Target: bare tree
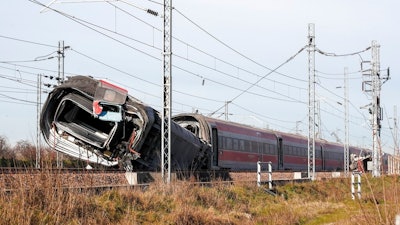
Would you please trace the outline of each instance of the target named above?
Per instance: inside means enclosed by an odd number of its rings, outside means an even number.
[[[2,158],[9,159],[14,157],[15,156],[11,150],[10,146],[9,146],[7,138],[3,136],[0,136],[0,158]]]

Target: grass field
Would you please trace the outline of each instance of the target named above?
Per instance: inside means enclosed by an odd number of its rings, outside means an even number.
[[[27,185],[25,181],[12,192],[0,192],[0,224],[8,225],[65,224],[105,224],[208,224],[292,224],[394,224],[395,216],[400,213],[399,182],[399,176],[383,176],[379,178],[372,178],[367,175],[362,175],[362,200],[352,200],[350,190],[350,178],[342,179],[325,180],[302,183],[290,183],[276,188],[279,195],[275,196],[267,194],[254,183],[240,184],[217,184],[210,186],[195,185],[189,182],[178,181],[168,186],[163,184],[155,183],[145,188],[140,188],[129,190],[112,190],[99,193],[69,189],[64,189],[59,186],[62,182],[48,174],[42,174],[40,179],[30,180],[31,184]]]

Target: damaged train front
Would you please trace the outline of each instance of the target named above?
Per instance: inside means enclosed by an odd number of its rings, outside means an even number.
[[[40,125],[41,125],[41,130],[46,142],[53,148],[58,151],[74,157],[94,163],[101,164],[107,166],[116,166],[121,162],[126,166],[131,165],[130,161],[140,158],[140,154],[134,149],[140,142],[139,134],[145,124],[145,119],[141,113],[131,104],[126,104],[129,98],[127,90],[103,80],[96,80],[89,77],[81,76],[76,76],[70,78],[65,82],[55,88],[49,95],[42,109]]]

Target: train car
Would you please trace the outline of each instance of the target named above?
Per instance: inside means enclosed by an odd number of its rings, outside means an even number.
[[[279,138],[272,131],[259,129],[244,125],[216,119],[197,114],[183,114],[173,117],[174,121],[183,127],[190,130],[200,138],[212,145],[212,152],[208,167],[214,169],[249,170],[256,170],[256,165],[257,161],[270,161],[274,164],[274,169],[279,169],[278,167],[280,158],[277,147]]]
[[[245,170],[255,171],[257,161],[271,161],[274,170],[308,171],[308,138],[304,136],[265,129],[257,128],[233,122],[215,119],[198,114],[181,114],[172,118],[175,122],[191,131],[197,136],[207,142],[212,146],[212,152],[208,167],[216,169]],[[315,142],[315,167],[316,171],[343,171],[344,165],[344,153],[343,144],[330,142],[318,138]],[[349,148],[349,154],[364,155],[369,152],[356,147]]]
[[[64,83],[53,89],[43,106],[40,122],[42,133],[47,144],[58,151],[83,160],[107,166],[116,166],[120,163],[127,171],[138,170],[159,170],[160,166],[161,145],[160,141],[161,137],[160,133],[161,121],[160,116],[157,111],[129,95],[127,90],[102,80],[96,80],[90,77],[76,76],[70,78]],[[171,127],[171,140],[172,144],[171,163],[172,169],[181,170],[195,170],[204,165],[211,147],[188,130],[172,122]]]

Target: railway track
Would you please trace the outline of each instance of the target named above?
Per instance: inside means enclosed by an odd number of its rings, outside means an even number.
[[[109,170],[94,170],[72,169],[45,169],[7,168],[0,168],[0,189],[8,191],[20,188],[29,189],[36,188],[46,188],[50,187],[59,188],[65,188],[82,191],[90,189],[100,191],[100,190],[119,189],[123,188],[126,189],[150,185],[152,183],[161,182],[160,174],[144,172],[134,173],[136,177],[142,177],[133,185],[128,182],[125,171],[117,170],[107,171]],[[216,177],[209,179],[188,179],[194,183],[205,183],[228,182],[232,183],[249,182],[257,182],[257,176],[256,172],[230,172],[224,177],[228,179],[223,179]],[[304,181],[308,180],[305,173],[297,172],[286,172],[273,172],[272,177],[274,183],[288,182],[293,181]],[[320,172],[315,176],[319,179],[340,178],[342,174],[338,172]],[[182,175],[172,174],[177,179],[181,179]],[[267,180],[266,176],[262,176],[263,183]],[[213,174],[216,175],[214,170]]]

